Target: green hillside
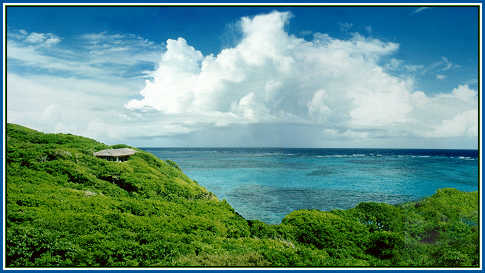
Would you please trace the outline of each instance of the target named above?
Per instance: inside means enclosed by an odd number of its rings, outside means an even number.
[[[6,173],[7,177],[6,254],[7,267],[76,267],[81,266],[96,267],[249,266],[452,266],[478,266],[479,257],[478,192],[465,193],[452,189],[443,189],[426,199],[397,206],[378,203],[362,203],[352,209],[327,212],[315,210],[294,211],[285,217],[279,226],[244,219],[224,200],[219,200],[195,181],[186,176],[174,162],[161,160],[149,153],[139,150],[125,162],[113,162],[94,157],[93,152],[109,148],[129,147],[125,145],[109,146],[87,138],[65,134],[44,134],[15,124],[7,124]]]

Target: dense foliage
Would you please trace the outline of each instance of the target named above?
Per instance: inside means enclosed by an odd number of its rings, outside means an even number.
[[[163,161],[139,149],[127,162],[112,162],[94,157],[93,152],[110,147],[93,140],[68,134],[44,134],[18,125],[8,124],[6,160],[7,182],[6,260],[8,267],[81,266],[97,267],[118,266],[366,266],[478,266],[479,255],[478,192],[465,193],[452,189],[443,189],[426,199],[397,206],[378,203],[362,203],[352,209],[331,211],[305,210],[295,211],[286,216],[280,225],[269,225],[256,220],[246,220],[236,213],[226,201],[221,201],[183,173],[174,161]],[[125,145],[116,145],[111,148],[129,147]]]

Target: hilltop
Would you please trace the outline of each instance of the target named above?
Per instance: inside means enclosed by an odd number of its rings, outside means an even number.
[[[362,203],[352,209],[327,212],[316,210],[298,210],[287,215],[279,225],[269,225],[259,221],[243,219],[225,200],[220,200],[182,172],[175,162],[160,159],[145,151],[124,145],[109,146],[91,139],[67,134],[45,134],[16,124],[7,124],[6,175],[6,267],[79,267],[101,267],[240,266],[478,266],[479,259],[478,192],[463,192],[453,189],[442,189],[429,198],[396,206],[380,203]],[[93,156],[94,152],[111,148],[130,148],[138,151],[125,162],[108,161]]]

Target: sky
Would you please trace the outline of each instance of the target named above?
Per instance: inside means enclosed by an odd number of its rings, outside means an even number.
[[[231,147],[414,148],[477,149],[478,142],[478,8],[474,7],[31,7],[9,6],[7,12],[7,121],[50,133],[69,133],[90,137],[108,144],[123,143],[139,147]]]

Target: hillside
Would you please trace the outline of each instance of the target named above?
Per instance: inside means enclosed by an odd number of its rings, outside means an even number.
[[[109,146],[87,138],[66,134],[45,134],[14,124],[7,124],[6,177],[7,182],[6,249],[6,267],[110,267],[235,266],[478,266],[479,257],[478,192],[465,193],[452,189],[443,189],[426,199],[397,206],[378,203],[362,203],[352,209],[327,212],[315,210],[300,210],[287,215],[279,225],[270,225],[254,220],[245,220],[224,200],[220,200],[182,172],[175,162],[161,160],[149,153],[139,150],[125,162],[112,162],[94,157],[93,152],[109,148],[129,147],[125,145]]]

